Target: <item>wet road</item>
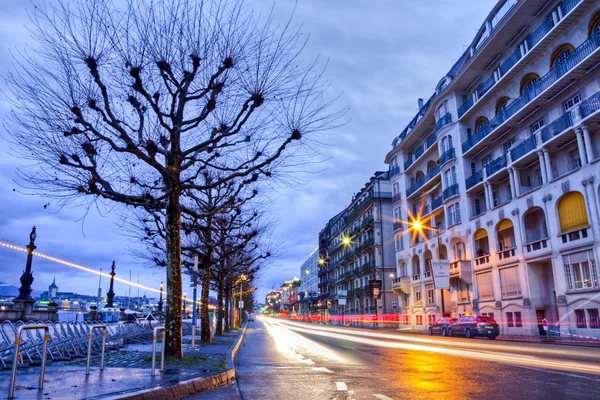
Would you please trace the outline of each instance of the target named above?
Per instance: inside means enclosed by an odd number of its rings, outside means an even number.
[[[238,355],[237,368],[238,384],[194,397],[196,399],[382,399],[598,399],[600,388],[600,349],[558,345],[491,341],[484,339],[445,338],[350,329],[262,318],[250,324]]]

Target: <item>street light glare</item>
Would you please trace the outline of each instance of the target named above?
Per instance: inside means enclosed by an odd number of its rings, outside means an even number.
[[[412,225],[413,229],[420,231],[422,228],[422,223],[418,220],[414,220],[413,222],[412,220]]]
[[[346,236],[342,238],[342,243],[345,245],[347,245],[351,244],[351,238]]]

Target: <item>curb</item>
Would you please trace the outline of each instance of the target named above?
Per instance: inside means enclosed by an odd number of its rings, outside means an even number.
[[[232,349],[227,351],[228,358],[227,362],[230,363],[230,368],[223,372],[209,377],[198,378],[180,382],[172,386],[166,387],[157,387],[119,396],[110,397],[111,400],[171,400],[180,399],[200,393],[216,389],[222,386],[229,385],[235,381],[235,358],[240,347],[247,328],[247,322],[236,344]]]

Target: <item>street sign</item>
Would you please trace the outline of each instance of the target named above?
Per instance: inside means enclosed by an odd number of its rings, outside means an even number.
[[[370,288],[371,292],[371,296],[377,299],[379,299],[381,294],[382,282],[381,280],[370,280],[369,283]]]
[[[238,304],[238,306],[240,309],[244,308],[244,301],[240,300]]]
[[[542,321],[542,326],[544,331],[548,331],[548,322],[546,318],[543,318]]]
[[[339,290],[338,293],[338,304],[344,306],[342,305],[346,305],[347,295],[347,290]]]
[[[396,309],[398,307],[397,302],[398,301],[392,301],[392,309]]]
[[[432,260],[431,262],[433,273],[434,285],[436,289],[449,289],[450,267],[450,262],[447,260]]]

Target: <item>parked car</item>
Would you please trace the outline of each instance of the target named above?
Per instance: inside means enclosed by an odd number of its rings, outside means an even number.
[[[248,317],[248,322],[254,322],[254,315],[252,314],[251,313]]]
[[[440,319],[434,324],[430,325],[429,330],[428,328],[429,335],[437,334],[441,334],[443,336],[448,336],[449,326],[456,324],[457,319],[453,318],[449,318],[445,317]]]
[[[470,315],[468,316],[464,316],[458,319],[455,324],[449,327],[448,332],[449,336],[464,336],[467,338],[473,338],[479,336],[487,337],[492,340],[496,338],[499,334],[499,327],[496,321],[490,317]]]

